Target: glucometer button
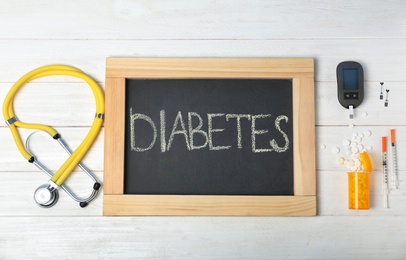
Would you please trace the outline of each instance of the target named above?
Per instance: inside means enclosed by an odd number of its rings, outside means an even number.
[[[344,99],[358,99],[359,97],[358,92],[345,92],[344,95]]]

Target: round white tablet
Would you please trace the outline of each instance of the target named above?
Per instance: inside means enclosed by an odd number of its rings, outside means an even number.
[[[352,168],[355,164],[355,161],[353,160],[349,160],[349,164]]]
[[[363,132],[364,136],[366,137],[370,137],[372,133],[370,130],[367,130]]]
[[[343,146],[349,146],[351,143],[351,141],[347,139],[344,139],[342,142]]]
[[[336,160],[337,164],[342,165],[344,164],[345,160],[343,157],[338,157]]]
[[[355,159],[354,162],[357,167],[360,167],[361,165],[361,161],[359,159]]]
[[[351,148],[351,152],[355,154],[359,152],[359,149],[355,146]]]

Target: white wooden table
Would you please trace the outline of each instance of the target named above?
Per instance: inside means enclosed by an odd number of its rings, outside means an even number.
[[[62,192],[58,204],[50,209],[39,208],[32,199],[34,189],[49,179],[20,155],[4,122],[0,122],[0,259],[36,259],[40,258],[79,259],[131,259],[138,258],[159,259],[238,258],[263,259],[406,259],[406,160],[406,108],[404,100],[406,96],[406,1],[321,1],[280,0],[266,1],[181,1],[102,0],[80,1],[33,1],[0,1],[0,100],[2,101],[14,82],[27,72],[37,67],[55,63],[72,65],[88,73],[104,86],[106,57],[308,57],[315,58],[317,178],[318,216],[309,218],[267,217],[102,217],[102,196],[83,210]],[[90,126],[94,112],[94,102],[89,88],[82,82],[67,77],[52,77],[29,84],[19,92],[15,102],[16,113],[21,120],[44,123],[55,126],[73,149],[78,145]],[[347,209],[347,170],[336,163],[337,156],[347,157],[342,141],[367,130],[373,134],[363,140],[364,146],[370,146],[374,170],[371,176],[371,209],[367,211],[351,211]],[[335,69],[338,63],[345,60],[354,60],[363,64],[365,72],[365,100],[356,111],[356,118],[349,121],[347,111],[337,102]],[[400,189],[390,189],[390,209],[384,209],[381,188],[380,141],[383,134],[388,135],[391,127],[397,130],[398,161]],[[37,156],[52,170],[56,170],[66,156],[47,135],[34,135],[31,145]],[[83,162],[103,180],[103,131]],[[79,170],[67,181],[75,191],[83,195],[88,194],[91,183]],[[389,106],[385,107],[379,97],[381,81],[385,82],[384,87],[389,89]],[[340,154],[334,154],[330,151],[336,147],[340,148]],[[26,138],[30,131],[21,131]]]

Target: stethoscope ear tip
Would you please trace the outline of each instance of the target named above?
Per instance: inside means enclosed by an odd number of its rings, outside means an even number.
[[[37,205],[43,208],[49,208],[55,205],[59,199],[59,195],[58,190],[51,187],[47,184],[43,184],[36,189],[34,193],[34,199]]]
[[[95,191],[99,190],[99,189],[101,186],[101,184],[97,182],[95,182],[93,188]]]

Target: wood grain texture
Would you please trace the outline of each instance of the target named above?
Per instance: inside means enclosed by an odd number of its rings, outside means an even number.
[[[104,162],[104,168],[105,172],[104,179],[104,194],[123,194],[124,186],[124,160],[125,138],[124,132],[125,128],[125,78],[106,78],[106,116],[105,125],[106,131],[104,144],[105,158],[107,158]]]
[[[103,215],[108,216],[120,215],[123,216],[144,215],[149,216],[169,215],[210,216],[316,216],[316,200],[315,196],[218,196],[166,195],[105,195],[103,205]]]
[[[104,179],[105,183],[104,195],[116,195],[112,197],[105,196],[103,215],[248,215],[314,216],[316,212],[316,183],[315,152],[314,87],[314,63],[311,59],[235,58],[108,58],[106,62],[106,100],[105,171]],[[293,160],[294,196],[241,196],[152,196],[124,195],[124,142],[125,112],[123,107],[125,100],[125,78],[160,79],[175,78],[180,79],[199,78],[245,78],[290,79],[294,82],[292,89],[294,153]]]
[[[281,59],[265,58],[171,58],[108,58],[106,64],[106,77],[145,78],[241,78],[284,78],[313,77],[314,73],[313,59],[300,58]]]
[[[405,2],[398,0],[381,1],[375,0],[311,1],[287,0],[221,1],[197,0],[151,1],[143,0],[37,1],[16,0],[0,2],[0,102],[17,79],[30,70],[43,65],[59,63],[78,67],[105,86],[105,57],[200,57],[235,58],[273,57],[277,58],[310,57],[315,58],[316,154],[318,216],[310,218],[246,217],[102,217],[102,195],[83,210],[62,192],[59,203],[52,209],[45,210],[37,207],[32,199],[34,189],[48,178],[21,157],[4,122],[0,122],[0,259],[245,259],[406,259],[406,207],[406,107],[403,100],[406,95],[406,29]],[[64,77],[53,77],[35,81],[23,88],[16,98],[15,108],[19,116],[55,126],[73,149],[79,144],[91,123],[94,113],[93,99],[85,86],[76,79]],[[373,135],[363,140],[364,145],[373,147],[370,153],[374,170],[371,176],[371,209],[366,211],[351,211],[347,209],[347,170],[336,162],[337,157],[348,157],[341,141],[369,129]],[[346,111],[337,102],[335,67],[343,60],[356,60],[365,67],[365,98],[361,106],[355,110],[356,118],[352,121],[348,120]],[[400,189],[391,189],[389,197],[390,209],[383,209],[381,187],[380,137],[393,127],[397,130]],[[32,140],[36,152],[48,167],[55,170],[66,157],[54,141],[40,135]],[[99,179],[103,179],[104,138],[101,134],[83,162],[96,173]],[[80,194],[87,195],[90,187],[86,177],[79,170],[68,181],[70,186]],[[379,98],[380,80],[390,90],[389,107],[385,108]],[[57,247],[50,246],[50,240],[59,242]],[[341,148],[338,154],[331,153],[334,147]],[[28,131],[21,131],[24,137],[28,137]]]
[[[338,2],[318,0],[304,3],[297,0],[280,0],[266,1],[262,0],[244,1],[214,1],[206,0],[185,2],[181,0],[167,1],[163,0],[147,1],[118,0],[88,1],[84,4],[78,0],[60,3],[41,0],[34,2],[20,0],[11,2],[1,2],[2,23],[14,26],[1,26],[0,35],[6,39],[114,39],[142,40],[149,39],[237,39],[270,39],[359,38],[363,39],[380,37],[391,38],[405,38],[406,18],[398,11],[404,8],[404,2],[393,0],[383,2],[378,0],[360,1],[343,0]]]
[[[328,216],[321,218],[211,217],[124,217],[120,218],[102,217],[95,218],[81,217],[56,217],[52,218],[42,217],[8,218],[0,217],[3,232],[0,238],[0,255],[1,259],[40,258],[111,259],[118,255],[122,259],[231,259],[239,258],[250,259],[314,259],[334,257],[340,259],[380,259],[383,255],[387,259],[402,259],[405,253],[403,242],[406,238],[406,229],[403,216],[391,216],[391,226],[379,217],[350,216],[345,217]],[[49,248],[49,240],[45,239],[49,234],[51,228],[56,228],[52,235],[55,241],[61,241],[61,246]],[[56,223],[69,223],[69,225],[60,225]],[[44,237],[44,239],[32,239],[35,237]],[[17,233],[16,230],[25,230]]]
[[[269,57],[278,58],[303,58],[314,57],[316,70],[315,77],[316,82],[323,81],[336,82],[336,65],[343,60],[355,60],[364,65],[369,64],[364,69],[365,81],[381,81],[397,83],[406,81],[406,75],[401,68],[406,67],[406,62],[403,58],[406,54],[405,44],[406,40],[399,38],[382,38],[378,37],[369,39],[345,39],[341,38],[331,39],[301,39],[237,40],[209,40],[205,39],[195,40],[103,40],[76,40],[72,39],[56,40],[0,40],[1,60],[5,62],[0,63],[0,82],[8,82],[4,87],[8,90],[14,82],[28,71],[45,64],[52,64],[59,63],[72,65],[85,71],[99,82],[105,82],[105,63],[106,57],[168,57],[177,58],[181,57],[242,58]],[[45,80],[52,82],[78,82],[77,80],[63,77],[53,77]]]
[[[302,196],[316,195],[316,164],[314,155],[315,153],[315,119],[314,96],[314,77],[305,77],[303,78],[297,78],[293,79],[293,122],[294,130],[293,134],[294,164],[294,195],[304,195]]]

